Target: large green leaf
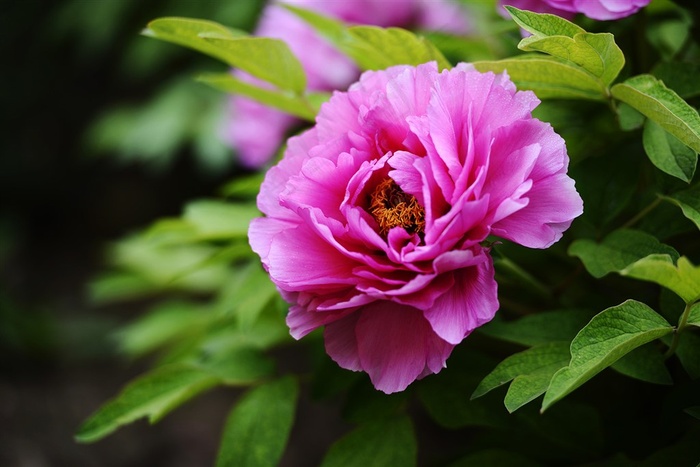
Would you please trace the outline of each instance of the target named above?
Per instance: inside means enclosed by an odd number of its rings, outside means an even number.
[[[632,300],[628,300],[620,305],[606,309],[594,317],[588,325],[581,330],[571,343],[571,361],[568,366],[561,369],[555,374],[545,395],[541,410],[544,410],[573,391],[601,371],[614,363],[632,350],[672,332],[673,328],[666,320],[645,304]]]
[[[687,182],[691,181],[696,170],[698,155],[695,151],[684,144],[657,124],[650,120],[646,120],[644,127],[643,138],[644,149],[651,162],[659,169],[668,174]]]
[[[628,104],[656,123],[683,143],[697,153],[700,152],[700,116],[696,110],[688,104],[672,90],[667,88],[663,83],[650,75],[645,74],[632,77],[622,83],[614,85],[611,89],[612,95],[617,99]]]
[[[570,342],[584,325],[588,323],[593,314],[586,310],[558,310],[530,315],[511,321],[504,321],[497,315],[495,319],[478,329],[478,332],[496,338],[528,346],[532,346],[557,341],[565,341]]]
[[[211,73],[198,76],[197,80],[225,92],[243,95],[262,103],[267,106],[276,108],[287,113],[313,122],[319,109],[316,104],[319,100],[318,98],[319,94],[311,99],[293,93],[272,89],[267,89],[250,83],[240,79],[229,73]]]
[[[602,100],[606,98],[606,90],[597,79],[577,66],[549,57],[542,56],[537,58],[527,57],[512,58],[496,61],[478,61],[473,64],[478,71],[492,71],[498,73],[505,71],[520,89],[528,89],[534,91],[540,99],[555,98]]]
[[[216,464],[217,467],[273,467],[277,465],[283,453],[293,423],[298,393],[298,383],[290,376],[261,385],[245,394],[233,409],[227,419]]]
[[[662,196],[662,198],[679,206],[686,218],[690,219],[700,230],[700,184],[696,184],[686,190],[685,190],[666,196]]]
[[[91,442],[96,441],[111,433],[121,426],[143,417],[147,417],[153,423],[164,416],[167,412],[203,391],[216,385],[219,379],[205,371],[186,365],[178,364],[159,368],[135,380],[127,386],[123,390],[117,397],[108,402],[82,424],[75,438],[80,442]]]
[[[664,254],[677,259],[679,254],[671,247],[661,243],[653,236],[643,232],[630,229],[620,229],[611,232],[600,244],[588,239],[580,239],[573,242],[569,249],[569,254],[580,258],[589,273],[596,278],[600,278],[611,272],[619,272],[631,264],[649,255],[656,254]]]
[[[693,303],[700,299],[700,267],[696,267],[685,257],[680,257],[675,265],[672,256],[664,254],[652,254],[635,262],[620,271],[621,274],[638,279],[653,282],[667,288],[675,293],[687,303]]]
[[[572,23],[562,18],[548,14],[540,14],[524,11],[508,6],[506,8],[516,22],[524,29],[533,34],[523,39],[518,46],[522,50],[540,52],[556,57],[581,68],[598,79],[604,87],[612,83],[622,69],[625,61],[623,53],[615,43],[613,35],[608,33],[589,33]]]
[[[450,64],[438,49],[429,41],[408,31],[398,28],[382,28],[371,26],[357,26],[349,28],[341,22],[308,10],[288,5],[283,6],[306,22],[348,56],[363,70],[379,70],[395,65],[417,65],[431,61],[436,61],[440,69],[450,68]]]
[[[306,89],[306,77],[301,64],[283,41],[276,39],[261,37],[252,37],[238,31],[233,31],[223,26],[213,22],[183,18],[169,17],[151,21],[143,32],[145,35],[194,49],[218,59],[233,67],[243,70],[258,78],[268,82],[280,88],[300,94]]]
[[[332,445],[321,464],[322,467],[390,467],[401,466],[410,467],[416,465],[417,445],[415,434],[410,419],[405,416],[401,416],[367,422],[349,433]]]
[[[505,398],[504,403],[509,412],[514,411],[536,398],[545,392],[553,375],[561,368],[566,366],[570,359],[569,346],[568,342],[553,342],[546,344],[540,345],[512,355],[504,360],[490,373],[485,377],[473,393],[471,398],[477,398],[497,387],[512,381]]]

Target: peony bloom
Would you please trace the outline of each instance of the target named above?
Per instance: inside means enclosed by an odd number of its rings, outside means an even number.
[[[465,33],[468,29],[465,13],[451,0],[351,0],[336,1],[318,0],[285,0],[290,4],[315,11],[354,24],[367,24],[385,27],[393,26],[408,27],[412,26],[455,33]],[[356,79],[359,73],[353,62],[334,48],[303,21],[278,4],[274,3],[265,8],[255,35],[281,39],[285,41],[300,60],[307,75],[307,87],[313,91],[328,91],[345,88]],[[267,163],[284,141],[285,135],[298,121],[293,117],[241,96],[235,96],[230,99],[228,114],[222,133],[223,139],[231,146],[237,149],[242,163],[251,168],[261,167]],[[237,76],[260,85],[260,82],[240,72],[236,72]]]
[[[367,72],[346,92],[337,92],[323,105],[313,128],[290,140],[283,159],[267,173],[258,198],[258,206],[265,216],[250,223],[249,242],[285,299],[292,304],[286,321],[296,339],[323,325],[326,352],[343,368],[367,372],[376,388],[387,393],[401,391],[418,378],[441,371],[454,346],[493,317],[499,306],[493,264],[485,240],[492,234],[532,248],[545,248],[559,240],[574,218],[582,213],[582,202],[567,171],[568,159],[564,142],[549,125],[530,116],[539,101],[531,91],[518,92],[506,74],[479,73],[466,63],[439,73],[434,62],[415,67],[397,66],[383,71]]]
[[[598,20],[614,20],[629,16],[635,13],[650,3],[651,0],[499,0],[499,4],[503,13],[503,5],[509,5],[521,9],[542,13],[550,13],[567,18],[571,18],[576,13],[581,13],[590,18]]]

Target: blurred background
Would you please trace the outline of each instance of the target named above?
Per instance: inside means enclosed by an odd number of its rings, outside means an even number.
[[[72,437],[81,422],[145,366],[115,357],[113,331],[141,311],[139,302],[116,306],[93,306],[88,299],[86,285],[104,266],[105,246],[160,217],[179,215],[185,200],[214,195],[220,185],[241,173],[230,151],[215,137],[224,102],[220,93],[191,80],[196,71],[223,71],[222,65],[188,50],[139,35],[148,21],[161,16],[189,16],[209,19],[250,31],[262,6],[262,0],[211,1],[207,0],[106,0],[22,1],[1,0],[0,5],[0,48],[4,62],[0,90],[2,133],[0,140],[0,466],[185,466],[212,465],[231,394],[213,391],[171,415],[154,431],[143,420],[94,445],[77,445]]]

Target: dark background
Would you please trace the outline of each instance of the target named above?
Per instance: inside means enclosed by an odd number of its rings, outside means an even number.
[[[178,215],[185,200],[214,194],[220,184],[240,173],[229,153],[230,160],[207,166],[189,140],[177,141],[149,154],[150,160],[140,157],[138,144],[131,146],[128,159],[119,144],[89,145],[86,136],[95,123],[126,102],[135,109],[144,108],[177,76],[187,81],[192,72],[217,66],[214,62],[189,51],[138,35],[149,19],[173,15],[207,18],[250,30],[262,2],[257,0],[222,2],[196,0],[112,0],[22,1],[0,0],[0,51],[3,63],[0,75],[0,339],[0,466],[192,466],[213,464],[222,425],[234,394],[224,390],[213,391],[169,416],[153,430],[143,420],[93,445],[78,445],[72,436],[84,419],[146,365],[127,362],[117,357],[110,337],[116,327],[138,313],[138,304],[96,308],[87,301],[86,283],[104,267],[104,246],[164,215]]]

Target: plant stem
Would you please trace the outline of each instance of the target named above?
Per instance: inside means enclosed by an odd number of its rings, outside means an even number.
[[[647,215],[662,202],[662,198],[658,197],[624,224],[621,228],[628,228],[632,226],[638,222]]]
[[[687,303],[685,308],[679,320],[678,325],[674,331],[673,338],[668,350],[665,354],[665,357],[668,358],[672,356],[675,352],[679,343],[680,335],[686,326],[692,305],[692,303]]]

